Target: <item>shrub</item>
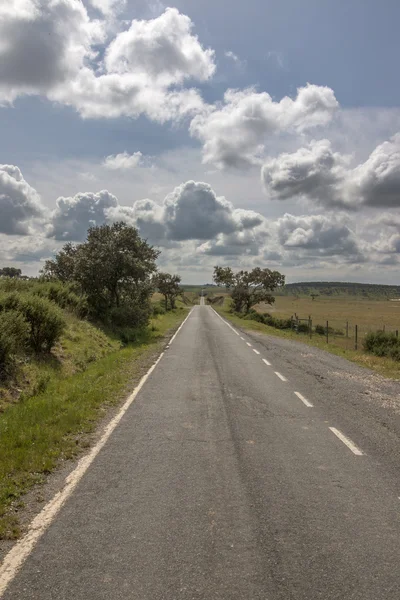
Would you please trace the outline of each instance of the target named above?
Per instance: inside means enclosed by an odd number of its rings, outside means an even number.
[[[0,313],[0,377],[3,377],[7,371],[12,365],[14,356],[24,350],[28,341],[29,331],[29,326],[22,313],[12,310],[6,312],[4,311]]]
[[[308,323],[299,323],[297,329],[298,332],[303,333],[308,333],[310,329]]]
[[[162,305],[161,307],[161,303],[155,303],[152,308],[153,308],[153,315],[157,316],[160,315],[164,315],[166,311],[165,310],[165,309]]]
[[[392,333],[380,331],[376,332],[369,332],[365,337],[363,344],[366,351],[381,357],[389,357],[395,360],[400,360],[400,340]]]
[[[20,309],[29,325],[29,346],[37,353],[44,351],[49,352],[60,337],[65,328],[66,324],[60,309],[47,299],[32,295],[22,298]]]
[[[325,335],[326,333],[326,327],[325,327],[321,325],[317,324],[315,327],[315,333],[321,335]]]
[[[121,328],[140,329],[145,326],[147,326],[152,310],[151,302],[144,302],[142,303],[125,303],[118,307],[113,307],[109,312],[109,322],[112,327]]]
[[[74,313],[81,318],[87,316],[89,308],[86,296],[79,296],[76,292],[76,287],[72,284],[64,284],[60,282],[41,282],[34,288],[32,293],[37,296],[46,298],[57,304],[61,308],[66,309]]]

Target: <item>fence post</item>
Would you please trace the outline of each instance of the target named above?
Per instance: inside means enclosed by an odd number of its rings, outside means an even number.
[[[347,320],[346,322],[346,338],[350,337],[349,336],[348,334],[349,332],[349,325]]]
[[[396,338],[398,338],[398,330],[396,330],[395,335],[396,333]]]
[[[355,325],[355,350],[359,349],[358,348],[358,325]]]
[[[312,337],[312,320],[310,316],[309,318],[309,336],[311,340]]]
[[[326,342],[328,345],[329,341],[329,328],[328,319],[326,322]]]

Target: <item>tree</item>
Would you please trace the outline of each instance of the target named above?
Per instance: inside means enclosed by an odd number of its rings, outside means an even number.
[[[171,309],[175,309],[175,303],[176,297],[183,293],[179,285],[181,281],[181,277],[177,275],[172,275],[168,273],[159,272],[156,276],[155,280],[156,286],[160,293],[164,296],[165,306],[165,310],[168,311],[168,301],[169,301]]]
[[[74,281],[74,274],[77,251],[78,247],[69,242],[68,242],[59,253],[55,256],[54,260],[47,260],[42,271],[44,278],[52,280],[55,279],[64,282],[70,282]]]
[[[60,253],[51,261],[47,261],[43,272],[44,276],[78,283],[82,292],[86,294],[92,314],[98,318],[104,319],[113,318],[122,326],[123,320],[136,326],[144,323],[150,313],[149,301],[153,288],[151,277],[156,270],[156,262],[159,252],[141,238],[136,228],[129,226],[122,222],[89,228],[86,242],[76,245],[66,244]]]
[[[0,276],[8,277],[12,278],[16,278],[20,277],[22,273],[21,269],[16,268],[12,267],[5,267],[1,269],[0,270]]]
[[[230,267],[223,267],[215,266],[213,279],[216,284],[224,286],[231,291],[231,295],[235,311],[248,313],[251,307],[260,302],[274,303],[275,299],[271,294],[276,288],[284,285],[285,277],[277,271],[272,271],[266,268],[262,269],[258,267],[250,271],[241,271],[234,273]]]

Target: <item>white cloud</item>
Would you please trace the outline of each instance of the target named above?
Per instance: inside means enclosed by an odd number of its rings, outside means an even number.
[[[348,164],[348,158],[332,151],[330,140],[323,139],[319,141],[312,140],[309,145],[300,149],[293,153],[282,153],[276,158],[269,159],[262,167],[261,176],[266,190],[271,197],[280,200],[286,200],[297,196],[310,198],[325,204],[335,205],[342,203],[342,194],[341,185],[346,174],[345,168]]]
[[[53,237],[57,240],[69,240],[80,241],[85,239],[88,227],[104,224],[106,217],[106,209],[118,206],[118,201],[116,197],[105,189],[97,193],[90,192],[77,194],[73,197],[61,197],[56,200],[56,208],[51,216],[50,224],[47,233],[48,237]]]
[[[143,155],[139,150],[131,155],[126,152],[115,155],[110,155],[105,158],[104,162],[104,166],[109,169],[114,170],[123,170],[135,168],[141,165],[143,161]]]
[[[108,47],[105,58],[105,66],[108,73],[130,74],[135,76],[141,85],[167,87],[181,83],[190,78],[202,81],[209,79],[215,72],[214,53],[211,49],[204,50],[196,37],[192,32],[193,24],[188,16],[180,14],[176,8],[168,8],[160,17],[146,21],[133,20],[129,30],[118,34]]]
[[[191,135],[203,141],[203,161],[221,168],[229,167],[244,168],[260,164],[264,153],[264,146],[268,136],[278,132],[294,131],[298,133],[317,126],[326,125],[339,105],[331,88],[307,84],[307,87],[299,88],[296,99],[285,97],[279,102],[274,102],[268,92],[258,93],[252,88],[244,90],[228,90],[224,97],[224,103],[209,107],[207,111],[195,116],[190,126]]]
[[[347,186],[351,202],[368,206],[377,207],[400,207],[400,133],[398,133],[390,140],[378,145],[365,162],[354,169],[349,175]]]
[[[9,0],[8,9],[0,9],[0,103],[12,102],[17,96],[24,94],[47,94],[77,76],[86,59],[94,58],[91,45],[104,39],[104,31],[99,21],[90,21],[83,3],[73,0],[37,0],[33,1]]]
[[[102,13],[107,17],[114,16],[116,12],[122,11],[126,5],[126,0],[89,0],[91,5]]]
[[[360,246],[355,233],[350,229],[348,221],[345,217],[329,217],[322,215],[313,215],[297,216],[286,214],[278,219],[275,225],[279,241],[284,249],[294,251],[297,256],[301,255],[322,256],[341,256],[350,257],[354,261],[363,260]]]
[[[329,140],[313,141],[306,147],[302,148],[293,153],[282,153],[278,157],[268,160],[262,168],[261,175],[267,193],[274,199],[285,200],[295,197],[307,198],[329,208],[341,207],[348,210],[358,210],[364,207],[391,208],[400,206],[400,134],[396,134],[392,139],[377,146],[365,162],[352,169],[349,166],[349,157],[333,151]]]
[[[127,31],[119,32],[107,46],[108,20],[91,20],[83,3],[78,0],[11,0],[12,9],[0,9],[0,104],[6,104],[25,94],[39,94],[47,96],[50,100],[71,106],[86,118],[114,118],[122,116],[137,117],[143,114],[151,119],[162,122],[179,119],[188,115],[192,116],[205,106],[197,89],[180,87],[189,80],[204,81],[212,77],[215,70],[214,53],[211,49],[204,49],[192,31],[193,25],[191,19],[172,7],[153,20],[133,20]],[[95,0],[95,4],[108,16],[121,6],[111,0]],[[104,47],[99,53],[98,43]]]
[[[11,234],[19,234],[26,235],[30,233],[36,219],[41,219],[44,215],[44,209],[39,194],[25,181],[19,168],[12,165],[0,165],[0,233]]]

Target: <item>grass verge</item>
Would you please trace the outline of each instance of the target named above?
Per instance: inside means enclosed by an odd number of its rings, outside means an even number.
[[[229,305],[229,299],[225,299],[223,306],[212,306],[216,311],[236,325],[241,328],[266,334],[275,337],[290,339],[295,342],[299,342],[316,347],[356,363],[364,367],[368,368],[385,377],[398,380],[400,377],[400,363],[389,358],[379,357],[366,353],[362,349],[358,350],[347,349],[337,345],[334,342],[327,344],[324,338],[315,335],[310,339],[307,335],[285,330],[279,330],[256,321],[243,319],[231,313]]]
[[[147,331],[137,342],[117,351],[112,352],[88,365],[85,371],[76,373],[61,379],[52,378],[43,392],[7,406],[0,418],[0,539],[17,539],[21,533],[17,511],[22,507],[21,496],[34,485],[45,481],[46,476],[63,461],[76,457],[89,443],[89,436],[108,408],[119,403],[126,393],[128,384],[136,383],[152,356],[161,350],[166,334],[177,327],[187,315],[187,310],[179,309],[153,318]]]

